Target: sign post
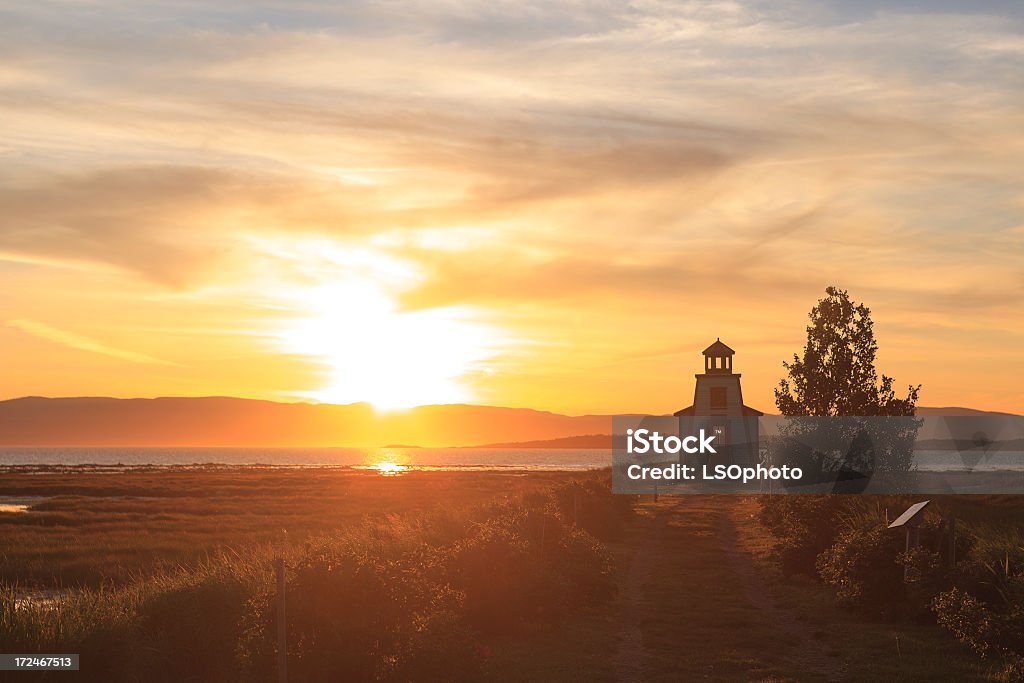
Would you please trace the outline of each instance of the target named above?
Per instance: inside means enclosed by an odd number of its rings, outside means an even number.
[[[925,507],[929,505],[930,499],[922,502],[914,504],[895,520],[886,527],[890,529],[899,528],[905,528],[906,534],[905,551],[909,553],[914,548],[920,546],[920,533],[919,526],[924,517],[921,514]],[[904,581],[908,582],[913,579],[910,574],[910,566],[904,565]]]

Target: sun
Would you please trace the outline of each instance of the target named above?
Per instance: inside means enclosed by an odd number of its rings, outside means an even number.
[[[456,306],[404,312],[380,284],[367,280],[350,279],[326,285],[303,289],[297,294],[303,314],[290,322],[279,334],[286,351],[309,356],[324,367],[326,382],[306,394],[320,401],[334,403],[368,402],[378,409],[391,410],[427,404],[471,402],[474,398],[466,379],[471,373],[485,370],[483,363],[491,354],[495,340],[494,330],[471,319],[468,309]]]

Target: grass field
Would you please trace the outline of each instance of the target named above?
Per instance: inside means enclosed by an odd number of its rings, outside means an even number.
[[[0,496],[38,499],[28,513],[0,513],[0,580],[41,588],[122,583],[139,574],[150,574],[164,567],[196,561],[214,550],[254,545],[301,544],[308,537],[346,528],[364,519],[392,514],[417,513],[452,506],[468,506],[545,487],[565,475],[541,473],[526,475],[489,472],[412,472],[386,477],[372,471],[325,468],[210,467],[199,469],[176,468],[107,472],[83,471],[71,473],[49,472],[26,474],[10,470],[0,475]]]
[[[547,492],[574,478],[600,480],[606,474],[452,472],[410,472],[398,476],[334,469],[212,468],[102,472],[0,474],[0,495],[38,500],[30,513],[0,513],[0,579],[20,589],[85,588],[66,608],[117,621],[131,611],[163,620],[161,640],[176,629],[167,619],[190,620],[206,595],[228,606],[235,604],[209,586],[221,586],[226,556],[231,586],[268,583],[270,558],[285,547],[295,572],[305,563],[310,569],[294,583],[300,594],[322,578],[319,552],[306,548],[311,539],[348,533],[347,553],[383,553],[399,567],[420,536],[429,536],[431,546],[455,551],[441,579],[497,552],[500,557],[478,578],[505,591],[516,589],[515,576],[502,577],[501,568],[523,556],[507,556],[508,549],[544,541],[543,518],[521,517],[527,535],[507,546],[490,539],[470,565],[461,554],[478,535],[460,514],[498,500],[527,500],[527,509],[542,510]],[[658,502],[642,497],[626,527],[601,539],[614,564],[614,585],[600,588],[602,599],[587,599],[555,618],[521,610],[516,629],[495,628],[485,620],[468,641],[476,655],[472,669],[453,678],[501,681],[613,681],[994,680],[994,672],[933,623],[881,620],[841,609],[821,583],[781,575],[770,558],[771,537],[757,522],[758,500],[733,496],[662,496]],[[1019,516],[1020,503],[1014,499],[981,500],[954,498],[940,501],[962,517],[980,523]],[[367,595],[338,593],[336,583],[323,600],[336,606]],[[529,600],[509,595],[498,602],[498,618]],[[225,668],[214,674],[193,673],[193,680],[223,680]],[[444,627],[437,644],[462,632]],[[101,632],[126,637],[120,627]],[[183,643],[198,626],[186,625]],[[219,627],[234,634],[231,620]],[[547,526],[549,545],[556,527]],[[873,503],[902,505],[898,499]],[[461,590],[479,590],[472,581]]]

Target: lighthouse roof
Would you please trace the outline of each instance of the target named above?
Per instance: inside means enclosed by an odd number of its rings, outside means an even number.
[[[756,417],[763,416],[765,413],[746,405],[742,405],[742,416],[747,417]],[[679,410],[673,413],[674,416],[697,416],[696,410],[695,406],[692,405]]]
[[[722,357],[723,356],[733,355],[736,352],[718,339],[703,351],[703,355],[708,356]]]

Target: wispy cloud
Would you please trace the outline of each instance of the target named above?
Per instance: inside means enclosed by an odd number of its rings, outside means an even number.
[[[827,282],[835,281],[868,300],[880,315],[901,321],[909,349],[934,343],[925,330],[938,317],[961,322],[943,359],[919,361],[920,382],[954,392],[977,371],[973,350],[1024,334],[1024,284],[1020,264],[1024,151],[1020,114],[1024,104],[1024,6],[1013,0],[940,0],[918,3],[788,0],[649,0],[318,2],[121,3],[41,1],[0,6],[0,295],[8,318],[44,318],[78,329],[59,314],[78,291],[119,299],[104,315],[125,329],[144,326],[261,330],[260,311],[281,312],[275,290],[325,284],[352,265],[290,252],[285,245],[315,243],[398,262],[416,274],[395,296],[407,310],[463,305],[522,344],[499,360],[509,372],[490,378],[496,402],[528,402],[513,378],[537,377],[537,349],[565,349],[597,368],[606,360],[692,343],[741,317],[758,330],[747,342],[801,333],[804,312]],[[188,365],[210,371],[269,361],[268,350],[225,343],[214,354],[206,336],[187,345]],[[551,354],[542,365],[577,392],[562,408],[597,410],[617,392],[567,376],[573,360]],[[297,371],[288,366],[247,392],[273,396]],[[990,382],[995,399],[1016,391],[1003,371],[970,383]],[[40,275],[36,288],[21,286],[27,268],[54,273],[63,264],[59,286]],[[244,374],[241,370],[215,386],[228,393]],[[390,274],[366,275],[393,285]]]
[[[159,359],[145,354],[113,347],[86,336],[53,327],[44,323],[23,319],[6,320],[7,325],[42,339],[74,349],[103,355],[134,363],[175,366],[178,364],[168,361]]]

